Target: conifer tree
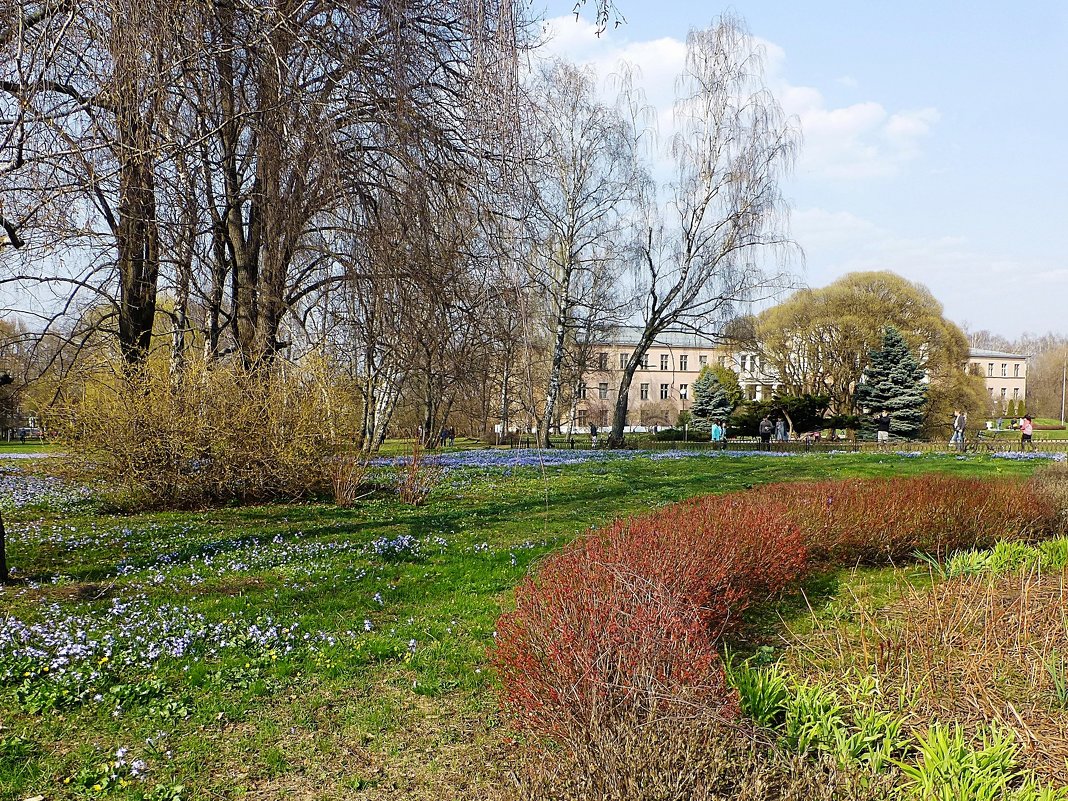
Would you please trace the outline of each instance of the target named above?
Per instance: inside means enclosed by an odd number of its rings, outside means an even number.
[[[693,404],[691,408],[692,426],[694,430],[706,433],[710,432],[712,421],[717,420],[722,420],[729,416],[734,408],[726,389],[719,380],[715,372],[710,366],[706,365],[701,370],[693,385]]]
[[[1011,419],[1015,418],[1017,416],[1016,411],[1016,403],[1014,399],[1009,399],[1007,408],[1006,412],[1006,416]]]
[[[881,350],[871,350],[869,366],[863,372],[863,382],[857,387],[856,396],[859,404],[868,409],[870,414],[865,422],[866,431],[872,424],[872,417],[885,409],[891,415],[891,434],[900,438],[914,439],[919,435],[927,399],[927,385],[924,380],[925,374],[898,330],[892,327],[885,328]]]

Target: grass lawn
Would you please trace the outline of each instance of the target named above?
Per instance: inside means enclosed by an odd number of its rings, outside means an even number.
[[[868,455],[737,456],[709,455],[652,459],[636,455],[599,454],[587,462],[555,466],[479,466],[477,453],[465,465],[451,468],[423,507],[408,506],[389,496],[369,497],[350,510],[317,503],[217,509],[192,513],[104,514],[90,501],[45,496],[41,502],[2,506],[17,584],[0,590],[0,799],[31,797],[186,798],[492,798],[508,768],[510,742],[496,715],[495,687],[484,660],[497,617],[532,562],[593,524],[698,494],[746,489],[784,480],[920,474],[928,471],[987,476],[1028,475],[1039,462],[983,457]],[[842,582],[830,579],[820,590],[830,604]]]
[[[16,440],[11,442],[4,440],[0,440],[0,457],[7,454],[34,454],[49,453],[56,450],[56,446],[48,442],[36,441],[29,441],[24,444],[20,443]]]

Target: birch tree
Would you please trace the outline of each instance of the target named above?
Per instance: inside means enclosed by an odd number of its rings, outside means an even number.
[[[615,291],[624,261],[615,243],[626,228],[637,175],[637,133],[618,109],[599,100],[594,73],[558,60],[542,70],[536,85],[532,128],[536,141],[528,172],[531,196],[530,216],[536,243],[536,282],[544,291],[550,316],[551,362],[539,434],[546,447],[556,419],[569,345],[576,345],[576,334],[599,329],[619,316],[622,306]]]
[[[787,209],[778,184],[794,162],[800,139],[798,130],[785,116],[765,84],[761,51],[739,19],[726,16],[707,29],[691,31],[687,38],[685,67],[676,84],[675,119],[677,130],[670,142],[674,173],[663,203],[654,188],[644,198],[644,217],[634,278],[639,340],[622,372],[608,444],[615,447],[622,445],[633,376],[658,335],[670,328],[712,333],[734,314],[739,305],[777,292],[787,280],[781,257],[793,249],[787,233]]]

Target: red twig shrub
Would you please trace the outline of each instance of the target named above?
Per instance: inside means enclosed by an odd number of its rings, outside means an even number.
[[[821,564],[877,564],[908,559],[916,550],[939,554],[976,547],[989,547],[1002,538],[1030,539],[1056,530],[1058,511],[1053,498],[1034,483],[1017,480],[987,480],[928,474],[920,477],[812,482],[772,485],[755,490],[763,496],[762,502],[793,518],[802,529],[811,558]]]
[[[621,722],[687,714],[696,705],[729,719],[737,714],[736,699],[726,684],[716,647],[718,637],[737,622],[747,606],[776,594],[813,565],[877,563],[908,558],[916,550],[938,553],[991,545],[1002,538],[1030,538],[1055,531],[1060,524],[1056,499],[1039,483],[1014,480],[994,481],[931,475],[913,478],[832,481],[769,485],[750,492],[694,499],[592,531],[546,561],[516,589],[516,609],[500,618],[493,661],[503,683],[503,704],[523,730],[571,743],[587,741]]]
[[[549,559],[517,588],[516,609],[499,620],[493,660],[503,682],[505,705],[523,729],[564,741],[580,739],[616,720],[638,716],[686,715],[696,705],[717,710],[727,719],[737,715],[737,702],[726,682],[716,648],[716,639],[750,603],[780,590],[797,576],[806,561],[801,533],[780,513],[755,506],[740,498],[710,497],[665,508],[646,516],[615,522],[603,530],[591,532]]]

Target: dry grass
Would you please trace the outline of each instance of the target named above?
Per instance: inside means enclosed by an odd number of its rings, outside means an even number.
[[[1026,765],[1049,780],[1063,784],[1068,773],[1068,716],[1063,687],[1058,691],[1055,674],[1068,681],[1068,574],[1026,571],[997,577],[981,576],[944,582],[924,589],[909,589],[889,607],[874,613],[858,605],[856,624],[821,625],[800,640],[792,656],[796,669],[831,685],[852,681],[858,673],[876,677],[885,703],[897,706],[914,731],[924,731],[931,722],[960,723],[977,739],[993,720],[1013,731],[1021,744]]]
[[[513,777],[515,801],[748,801],[873,801],[889,797],[890,785],[887,777],[860,776],[827,759],[815,759],[782,752],[750,731],[727,725],[713,716],[696,714],[687,720],[672,716],[627,722],[607,730],[591,731],[587,742],[581,747],[556,748],[532,746],[520,761],[521,768]]]

